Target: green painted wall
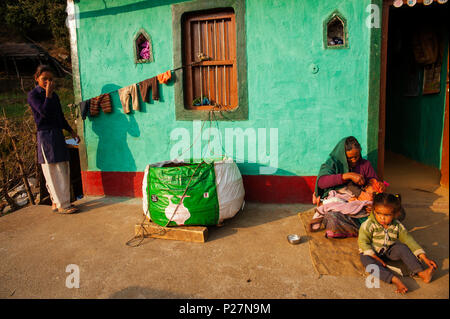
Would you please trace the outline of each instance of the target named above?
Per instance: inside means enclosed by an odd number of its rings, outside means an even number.
[[[362,144],[364,157],[367,143],[370,40],[370,29],[364,24],[368,15],[366,8],[370,1],[304,0],[263,1],[246,0],[246,39],[249,116],[249,121],[221,121],[217,123],[223,139],[226,128],[278,128],[278,161],[276,175],[296,175],[305,176],[316,175],[320,165],[341,138],[348,135],[355,135]],[[82,99],[87,99],[143,80],[178,66],[173,66],[171,10],[171,5],[180,1],[153,1],[99,0],[95,1],[79,1],[80,23],[77,31]],[[175,121],[174,93],[173,84],[160,86],[162,100],[151,103],[141,103],[141,111],[128,115],[124,114],[117,93],[113,93],[113,113],[85,120],[84,127],[88,168],[92,171],[143,171],[147,164],[169,159],[170,149],[179,142],[181,137],[171,140],[170,135],[177,129],[186,129],[192,142],[194,138],[192,121]],[[323,46],[323,20],[337,9],[346,18],[348,25],[349,48],[345,49],[326,50]],[[154,62],[136,65],[134,61],[132,39],[139,28],[144,28],[152,38]],[[243,164],[239,164],[242,174],[260,174],[259,167],[266,165],[260,161],[252,164],[247,153]],[[316,74],[311,71],[314,65],[320,69]]]
[[[392,10],[390,18],[391,22],[389,27],[392,31],[389,35],[388,73],[386,107],[386,149],[396,152],[428,165],[440,168],[442,153],[442,136],[444,120],[447,60],[448,52],[448,36],[446,24],[444,23],[445,11],[441,11],[439,7],[426,8],[411,10]],[[405,96],[407,83],[412,83],[409,73],[413,68],[414,60],[410,42],[415,23],[428,24],[438,22],[437,29],[443,31],[442,38],[443,48],[443,64],[441,68],[441,88],[439,94],[429,94],[423,95],[423,67],[417,65],[418,84],[417,96]]]

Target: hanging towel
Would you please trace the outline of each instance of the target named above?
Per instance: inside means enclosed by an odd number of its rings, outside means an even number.
[[[90,99],[83,101],[80,104],[80,111],[82,119],[85,120],[88,114],[89,114],[90,108]]]
[[[91,116],[95,116],[99,114],[100,106],[104,113],[111,113],[112,111],[111,99],[109,93],[106,93],[99,96],[95,97],[90,100],[90,114]]]
[[[142,98],[143,101],[149,103],[149,92],[148,92],[151,88],[152,92],[152,99],[155,100],[159,100],[159,89],[158,84],[157,77],[153,77],[151,78],[143,81],[139,83],[139,86]]]
[[[157,75],[158,80],[160,84],[166,84],[171,78],[171,70],[169,70],[161,74]]]
[[[133,110],[139,110],[139,103],[137,89],[137,84],[133,84],[131,85],[118,90],[119,95],[121,103],[123,107],[125,113],[130,113],[129,102],[131,97],[132,101],[132,106]]]

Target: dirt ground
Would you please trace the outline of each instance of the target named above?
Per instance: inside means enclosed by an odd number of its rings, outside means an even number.
[[[386,180],[391,183],[391,192],[401,191],[407,216],[404,223],[427,252],[429,257],[437,262],[439,268],[430,284],[425,284],[416,278],[403,278],[410,291],[405,295],[395,294],[393,285],[381,283],[379,288],[366,288],[364,277],[317,276],[311,261],[308,242],[290,246],[286,239],[287,234],[306,235],[297,213],[313,206],[298,204],[270,204],[246,203],[244,210],[220,227],[210,227],[208,240],[204,243],[194,243],[157,239],[146,239],[139,247],[130,247],[125,244],[134,234],[134,225],[143,221],[141,199],[110,197],[87,197],[77,202],[82,212],[72,215],[61,215],[52,213],[49,206],[28,207],[0,218],[0,298],[202,298],[309,299],[314,298],[412,299],[449,299],[449,250],[448,189],[439,188],[436,172],[411,161],[408,165],[391,165],[386,171]],[[66,288],[66,280],[71,274],[70,264],[79,266],[80,288]]]

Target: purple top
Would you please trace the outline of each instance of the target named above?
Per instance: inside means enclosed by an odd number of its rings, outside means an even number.
[[[54,163],[68,161],[70,157],[67,149],[62,129],[64,129],[72,133],[72,129],[66,120],[63,113],[58,95],[55,92],[51,98],[47,98],[45,91],[42,87],[36,86],[33,90],[28,93],[28,102],[31,107],[33,115],[37,128],[37,147],[38,163]]]
[[[51,98],[47,98],[45,89],[37,85],[33,90],[28,93],[28,102],[31,107],[33,115],[38,131],[42,130],[55,128],[64,129],[71,133],[74,132],[66,120],[63,113],[58,95],[55,92]]]
[[[378,178],[370,162],[367,160],[361,158],[357,164],[355,168],[349,170],[349,172],[354,172],[362,175],[367,183],[372,178],[378,179]],[[342,174],[333,174],[331,175],[327,175],[321,176],[318,182],[318,187],[322,189],[326,189],[335,186],[340,185],[346,183],[342,178]]]

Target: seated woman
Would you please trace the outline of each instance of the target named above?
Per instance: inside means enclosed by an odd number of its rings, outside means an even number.
[[[379,180],[370,162],[361,157],[361,146],[355,137],[351,136],[343,139],[338,143],[330,154],[326,162],[322,164],[317,178],[315,190],[313,197],[313,204],[322,205],[322,201],[327,201],[329,193],[333,190],[333,194],[349,185],[348,189],[353,189],[353,193],[356,184],[356,192],[355,197],[362,201],[365,207],[368,211],[371,209],[370,198],[362,198],[360,193],[370,186],[370,188],[376,187],[377,191],[383,192],[385,189],[384,183]],[[362,222],[366,218],[361,218],[361,214],[347,214],[336,211],[327,211],[322,218],[311,221],[312,226],[311,230],[318,230],[317,225],[321,223],[325,226],[326,232],[326,237],[331,238],[357,237],[359,228]],[[366,195],[363,191],[362,196]]]

